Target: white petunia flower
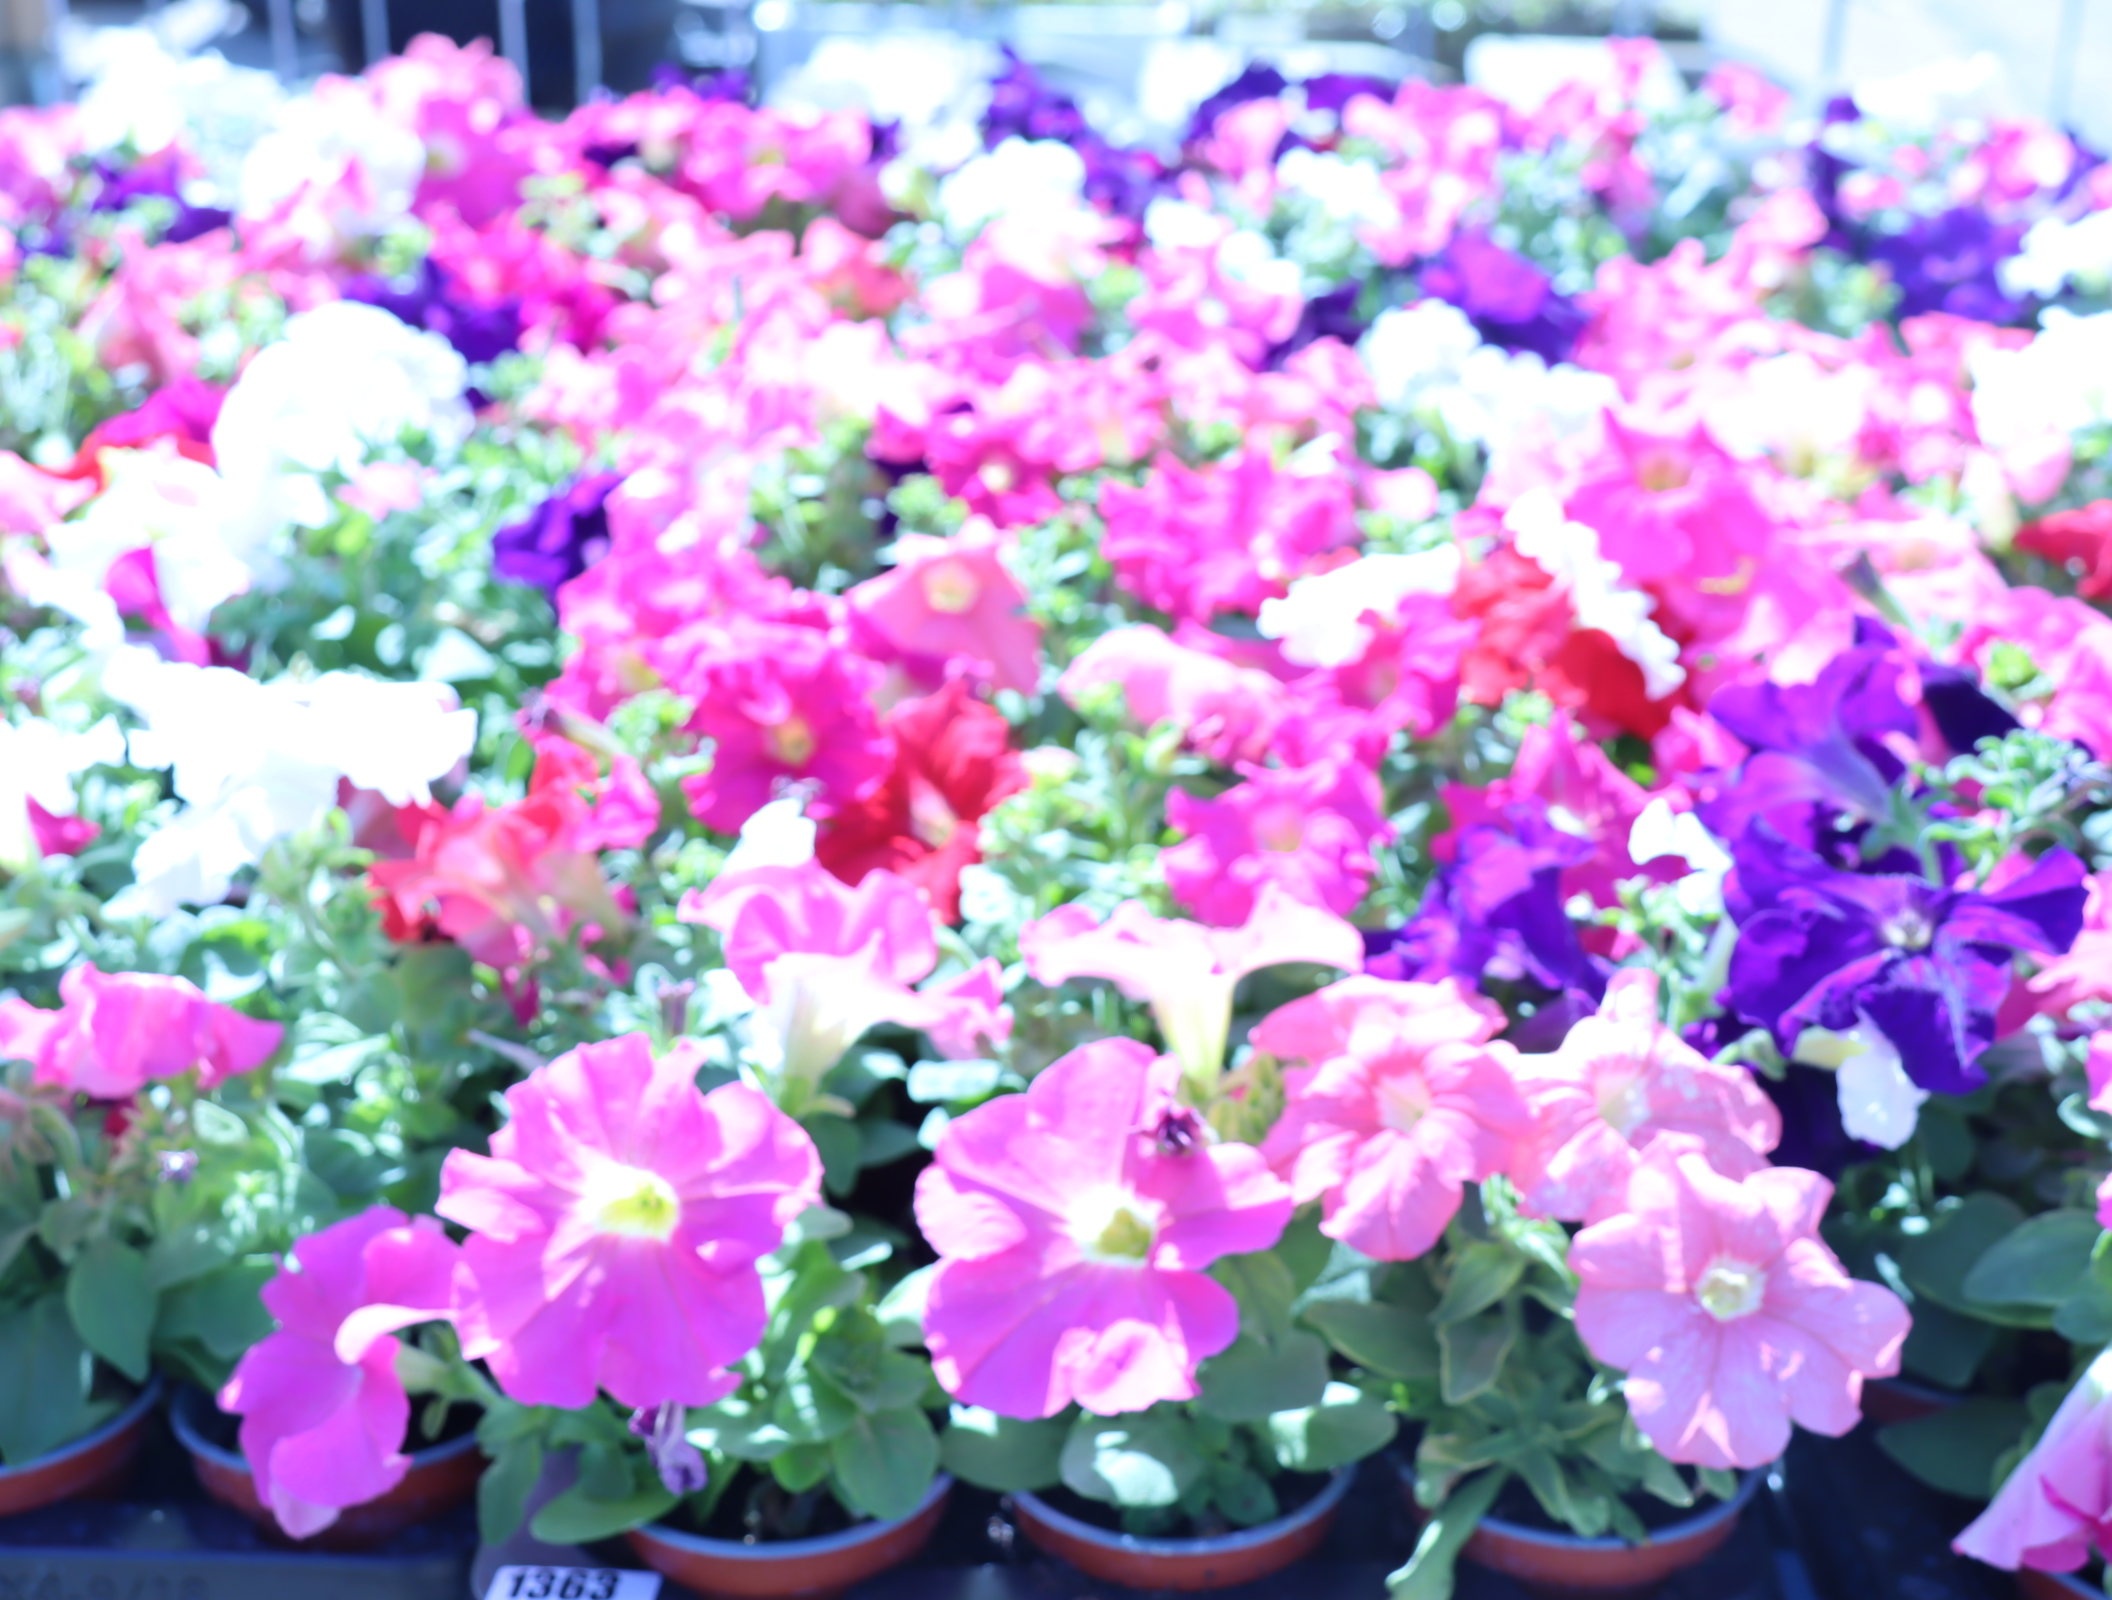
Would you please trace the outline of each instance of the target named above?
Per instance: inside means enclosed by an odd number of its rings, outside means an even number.
[[[1931,1097],[1908,1076],[1897,1048],[1867,1014],[1861,1013],[1857,1025],[1842,1032],[1809,1027],[1799,1036],[1793,1058],[1799,1062],[1836,1070],[1838,1098],[1844,1129],[1852,1138],[1889,1150],[1899,1150],[1915,1133],[1920,1106]]]
[[[973,158],[939,184],[937,206],[950,232],[958,239],[967,240],[993,220],[1012,215],[1074,210],[1079,205],[1086,178],[1085,162],[1075,149],[1054,140],[1028,141],[1014,137],[1003,140],[995,149]]]
[[[1681,908],[1698,917],[1722,912],[1722,884],[1734,861],[1692,811],[1675,812],[1666,796],[1651,799],[1633,823],[1627,846],[1630,859],[1640,866],[1671,857],[1685,861],[1691,871],[1673,886]]]
[[[1263,601],[1257,626],[1264,637],[1280,640],[1286,660],[1301,666],[1338,667],[1360,660],[1373,641],[1374,629],[1358,620],[1367,613],[1390,616],[1410,594],[1450,595],[1456,588],[1463,560],[1458,545],[1450,544],[1412,554],[1382,553],[1369,555],[1326,573],[1294,580],[1286,596]]]
[[[1624,585],[1621,567],[1601,554],[1595,530],[1567,518],[1554,494],[1543,487],[1527,491],[1507,512],[1503,521],[1519,553],[1533,560],[1569,591],[1579,626],[1608,633],[1621,653],[1641,668],[1649,698],[1659,699],[1679,688],[1687,676],[1679,661],[1679,646],[1649,618],[1657,603],[1652,597]]]

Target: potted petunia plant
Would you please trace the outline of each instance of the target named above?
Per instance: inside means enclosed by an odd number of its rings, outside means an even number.
[[[266,1330],[255,1292],[272,1271],[269,1252],[328,1213],[331,1196],[300,1167],[297,1135],[255,1080],[281,1044],[281,1027],[214,1002],[186,979],[154,973],[106,972],[82,962],[60,979],[56,1010],[15,997],[0,1003],[0,1344],[11,1378],[0,1401],[0,1509],[21,1510],[121,1480],[139,1447],[142,1426],[161,1393],[160,1372],[207,1383]]]
[[[1020,941],[1030,972],[1051,987],[1081,976],[1107,976],[1151,1008],[1169,1053],[1121,1036],[1085,1043],[1041,1071],[1021,1094],[1001,1096],[949,1121],[917,1186],[917,1222],[940,1259],[922,1286],[924,1331],[937,1379],[955,1401],[942,1449],[949,1471],[1010,1494],[1028,1537],[1099,1577],[1143,1587],[1214,1587],[1265,1576],[1318,1544],[1359,1460],[1385,1447],[1396,1426],[1383,1405],[1298,1317],[1299,1306],[1330,1266],[1330,1244],[1309,1226],[1293,1227],[1294,1191],[1244,1132],[1266,1126],[1266,1087],[1222,1073],[1237,983],[1246,973],[1286,963],[1353,966],[1362,955],[1356,931],[1330,913],[1266,892],[1245,925],[1225,930],[1158,918],[1130,901],[1102,921],[1080,906],[1063,909],[1024,930]]]

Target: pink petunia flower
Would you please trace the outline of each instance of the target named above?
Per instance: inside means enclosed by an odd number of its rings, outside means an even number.
[[[787,1224],[820,1198],[821,1161],[804,1131],[757,1090],[731,1083],[704,1095],[695,1084],[695,1051],[680,1049],[655,1060],[643,1034],[632,1034],[574,1049],[507,1091],[509,1121],[492,1137],[490,1157],[452,1150],[443,1166],[437,1213],[472,1230],[463,1252],[478,1289],[458,1307],[465,1356],[486,1359],[503,1390],[524,1404],[584,1407],[604,1388],[625,1406],[707,1405],[735,1387],[724,1367],[754,1347],[766,1318],[756,1259],[778,1247]]]
[[[1178,1064],[1129,1039],[1106,1039],[1076,1049],[1039,1074],[1025,1093],[993,1100],[949,1124],[915,1192],[918,1225],[941,1258],[927,1301],[925,1332],[936,1377],[957,1399],[1014,1417],[1049,1417],[1073,1401],[1103,1416],[1197,1396],[1196,1365],[1232,1344],[1240,1323],[1235,1298],[1201,1270],[1218,1258],[1272,1247],[1292,1213],[1291,1194],[1248,1145],[1161,1140],[1160,1125],[1173,1110]]]
[[[1278,726],[1290,711],[1285,687],[1269,674],[1170,638],[1154,625],[1143,624],[1113,629],[1097,638],[1073,659],[1057,682],[1057,690],[1073,707],[1104,685],[1120,686],[1131,720],[1147,729],[1169,719],[1180,726],[1190,747],[1217,761],[1258,760],[1268,755]]]
[[[1084,905],[1068,904],[1024,927],[1018,941],[1029,975],[1051,988],[1081,976],[1113,980],[1129,998],[1149,1002],[1163,1038],[1193,1084],[1213,1085],[1223,1067],[1234,992],[1240,979],[1267,966],[1303,961],[1355,972],[1363,963],[1363,941],[1356,929],[1331,912],[1301,903],[1275,883],[1263,885],[1251,915],[1240,928],[1210,929],[1185,921],[1157,918],[1134,900],[1119,905],[1102,923]]]
[[[1716,1171],[1736,1180],[1762,1169],[1781,1135],[1780,1113],[1744,1068],[1712,1064],[1658,1019],[1658,975],[1633,967],[1614,974],[1597,1014],[1575,1023],[1556,1054],[1521,1057],[1518,1077],[1531,1113],[1531,1127],[1514,1152],[1510,1170],[1528,1214],[1574,1221],[1597,1220],[1624,1208],[1631,1176],[1648,1146],[1666,1133],[1693,1135]]]
[[[1168,799],[1168,822],[1190,837],[1162,852],[1162,864],[1171,893],[1206,923],[1234,927],[1251,917],[1261,885],[1274,882],[1297,900],[1346,916],[1363,898],[1375,868],[1370,846],[1392,837],[1381,811],[1378,784],[1369,770],[1355,763],[1324,759],[1299,768],[1242,767],[1244,781],[1213,799],[1198,799],[1177,788]]]
[[[34,1062],[37,1082],[62,1086],[96,1099],[126,1099],[151,1080],[174,1078],[195,1068],[204,1089],[262,1065],[278,1048],[284,1031],[280,1024],[254,1019],[210,1000],[186,978],[144,973],[104,973],[85,963],[68,970],[60,980],[61,1009],[47,1012],[19,999],[0,1000],[0,1057]]]
[[[403,1451],[410,1406],[396,1367],[400,1328],[450,1317],[461,1253],[433,1219],[378,1206],[299,1240],[261,1296],[280,1328],[245,1352],[217,1399],[222,1411],[243,1416],[239,1440],[261,1500],[288,1534],[303,1539],[333,1524],[342,1510],[378,1497],[401,1483],[411,1463]]]
[[[1836,1437],[1856,1425],[1863,1378],[1895,1374],[1911,1318],[1890,1289],[1851,1278],[1817,1234],[1833,1186],[1814,1172],[1774,1167],[1737,1180],[1717,1173],[1696,1143],[1667,1135],[1646,1151],[1630,1184],[1626,1211],[1586,1228],[1573,1239],[1568,1260],[1579,1281],[1574,1310],[1577,1331],[1594,1357],[1628,1373],[1624,1389],[1630,1412],[1657,1450],[1671,1461],[1721,1469],[1762,1467],[1777,1458],[1788,1443],[1791,1422]]]
[[[1254,1048],[1286,1061],[1309,1063],[1285,1073],[1286,1109],[1262,1148],[1274,1168],[1288,1179],[1300,1203],[1323,1200],[1322,1232],[1380,1260],[1414,1260],[1435,1245],[1459,1207],[1464,1186],[1503,1171],[1527,1125],[1527,1108],[1514,1079],[1517,1055],[1508,1045],[1490,1042],[1505,1024],[1500,1009],[1449,979],[1437,984],[1404,983],[1357,975],[1281,1008],[1255,1026]]]
[[[1986,1510],[1952,1544],[1956,1552],[2005,1570],[2075,1571],[2085,1563],[2093,1547],[2102,1555],[2112,1550],[2112,1353],[2101,1354],[2064,1399],[2039,1440],[2006,1479]]]
[[[1033,695],[1040,676],[1040,625],[1021,613],[1027,596],[1001,559],[1008,541],[987,523],[977,521],[952,538],[906,534],[893,546],[894,567],[852,589],[849,600],[895,651],[905,654],[964,660],[981,669],[994,686]]]
[[[973,1057],[1010,1037],[1011,1011],[999,1003],[998,965],[989,958],[954,981],[919,991],[912,986],[930,975],[939,958],[931,908],[922,895],[894,873],[876,869],[852,887],[811,860],[793,866],[767,865],[726,872],[704,889],[687,891],[678,907],[677,918],[719,930],[727,966],[761,1008],[782,1055],[776,1067],[784,1084],[813,1086],[868,1028],[885,1021],[926,1031],[946,1054]]]

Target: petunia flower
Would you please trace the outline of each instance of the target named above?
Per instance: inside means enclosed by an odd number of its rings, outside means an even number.
[[[826,828],[816,839],[815,854],[838,877],[854,885],[879,868],[892,871],[928,895],[933,909],[945,922],[957,920],[961,869],[980,860],[978,823],[999,801],[1025,787],[1028,778],[1011,743],[1011,726],[996,709],[975,698],[965,681],[955,678],[935,694],[896,704],[883,723],[893,743],[893,763],[885,780],[861,800],[830,808]]]
[[[1040,625],[1022,613],[1027,594],[1002,563],[1006,540],[985,523],[973,523],[958,536],[905,535],[893,545],[894,567],[852,589],[849,600],[895,649],[905,654],[965,660],[985,672],[993,685],[1031,696],[1038,688],[1040,673]]]
[[[681,1048],[656,1060],[641,1033],[573,1049],[507,1091],[508,1121],[491,1139],[491,1156],[451,1150],[442,1170],[438,1214],[471,1230],[463,1252],[477,1289],[457,1307],[465,1357],[487,1360],[502,1389],[524,1404],[581,1408],[602,1388],[630,1408],[710,1404],[737,1385],[724,1368],[751,1349],[763,1331],[766,1310],[755,1261],[780,1245],[786,1225],[820,1198],[821,1161],[806,1133],[762,1094],[740,1083],[700,1092],[695,1052]]]
[[[1223,1069],[1234,991],[1241,978],[1272,965],[1302,961],[1354,972],[1363,964],[1363,940],[1354,928],[1333,913],[1301,903],[1275,883],[1263,885],[1251,915],[1240,928],[1214,929],[1152,915],[1138,901],[1123,902],[1102,922],[1087,908],[1072,902],[1022,928],[1019,944],[1028,972],[1038,982],[1053,988],[1078,977],[1106,977],[1132,999],[1149,1002],[1161,1033],[1192,1085],[1212,1086]]]
[[[2100,1353],[2062,1402],[2036,1444],[2012,1470],[1985,1511],[1956,1538],[1952,1548],[1961,1554],[2005,1570],[2077,1571],[2094,1549],[2102,1556],[2112,1551],[2112,1352]]]
[[[1774,1105],[1744,1068],[1714,1064],[1680,1039],[1658,1016],[1658,974],[1630,967],[1613,976],[1597,1015],[1578,1021],[1553,1055],[1521,1057],[1517,1076],[1530,1112],[1531,1128],[1519,1142],[1509,1170],[1528,1213],[1568,1221],[1594,1220],[1621,1208],[1642,1153],[1662,1134],[1693,1135],[1716,1170],[1736,1179],[1761,1169],[1780,1137],[1781,1122]]]
[[[72,967],[60,978],[61,1009],[42,1010],[21,999],[0,1000],[0,1056],[33,1062],[36,1080],[105,1100],[127,1099],[152,1080],[174,1078],[196,1068],[204,1089],[262,1065],[278,1048],[284,1032],[279,1023],[255,1019],[210,1000],[186,978],[147,973],[103,973],[90,963]]]
[[[1516,1080],[1517,1052],[1492,1039],[1505,1026],[1501,1009],[1449,980],[1436,984],[1398,983],[1360,975],[1276,1010],[1251,1035],[1255,1048],[1283,1060],[1308,1063],[1285,1073],[1286,1108],[1263,1147],[1272,1167],[1287,1178],[1299,1203],[1323,1200],[1322,1232],[1377,1260],[1413,1260],[1434,1246],[1460,1205],[1462,1188],[1505,1169],[1528,1126],[1528,1111]]]
[[[931,907],[907,882],[884,869],[871,872],[852,888],[812,860],[723,873],[703,890],[687,891],[677,909],[678,918],[720,931],[726,964],[761,1010],[779,1059],[774,1063],[781,1102],[794,1108],[865,1030],[884,1021],[926,1031],[944,1052],[966,1058],[1008,1038],[1012,1012],[998,1002],[997,963],[987,960],[950,984],[914,989],[938,964]]]
[[[401,1483],[411,1464],[403,1451],[410,1406],[396,1368],[400,1328],[451,1317],[460,1252],[432,1217],[409,1218],[389,1206],[376,1207],[296,1241],[289,1260],[260,1294],[279,1329],[246,1351],[217,1397],[221,1410],[241,1416],[240,1443],[261,1500],[288,1534],[303,1539],[333,1524],[343,1509],[378,1497]]]
[[[1276,883],[1297,900],[1347,916],[1363,898],[1375,868],[1371,845],[1390,839],[1392,831],[1381,813],[1379,786],[1370,771],[1357,763],[1325,759],[1297,768],[1242,767],[1244,781],[1212,799],[1199,799],[1177,788],[1168,799],[1168,822],[1189,837],[1161,853],[1167,883],[1175,898],[1205,922],[1217,926],[1239,925],[1251,917],[1261,885]]]
[[[1848,1030],[1866,1016],[1897,1049],[1916,1085],[1937,1093],[1966,1093],[1984,1078],[1975,1061],[1994,1039],[1996,1011],[2007,992],[2016,951],[2065,952],[2081,928],[2086,892],[2083,864],[2063,848],[2052,849],[2027,871],[1993,892],[1941,888],[1918,876],[1844,873],[1756,825],[1737,843],[1728,909],[1740,932],[1729,966],[1728,999],[1739,1014],[1774,1030],[1778,1045],[1788,1053],[1804,1027]]]
[[[994,1100],[949,1123],[915,1192],[918,1225],[941,1259],[929,1293],[924,1325],[935,1376],[956,1399],[1014,1417],[1049,1417],[1073,1402],[1104,1416],[1197,1396],[1196,1365],[1230,1346],[1239,1331],[1234,1296],[1202,1271],[1220,1257],[1269,1249],[1292,1215],[1291,1195],[1253,1148],[1235,1143],[1162,1142],[1157,1128],[1172,1105],[1178,1064],[1129,1039],[1109,1039],[1082,1046],[1042,1071],[1024,1093]]]
[[[624,479],[614,472],[582,475],[545,498],[522,520],[500,528],[493,536],[493,571],[503,579],[540,589],[555,602],[556,591],[607,554],[611,539],[606,501]]]
[[[1570,1244],[1569,1263],[1579,1281],[1574,1310],[1577,1331],[1594,1357],[1627,1373],[1624,1390],[1632,1417],[1658,1451],[1670,1461],[1721,1469],[1764,1467],[1786,1448],[1792,1423],[1835,1437],[1856,1426],[1863,1378],[1895,1374],[1911,1317],[1892,1290],[1850,1277],[1817,1233],[1833,1186],[1813,1172],[1773,1167],[1736,1180],[1716,1172],[1698,1147],[1667,1136],[1646,1151],[1630,1184],[1625,1211],[1583,1229]]]

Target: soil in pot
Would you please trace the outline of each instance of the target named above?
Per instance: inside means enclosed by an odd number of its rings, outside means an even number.
[[[1017,1522],[1033,1544],[1095,1578],[1133,1588],[1194,1591],[1224,1588],[1265,1578],[1310,1554],[1323,1541],[1357,1470],[1352,1466],[1318,1480],[1318,1488],[1279,1479],[1275,1486],[1281,1500],[1298,1502],[1278,1518],[1254,1527],[1203,1537],[1148,1537],[1122,1530],[1120,1514],[1098,1503],[1064,1495],[1066,1502],[1094,1510],[1099,1520],[1090,1523],[1058,1506],[1057,1498],[1023,1494],[1012,1499]]]
[[[412,1437],[407,1441],[412,1464],[404,1479],[384,1496],[344,1510],[331,1526],[305,1540],[291,1541],[258,1497],[248,1465],[239,1452],[239,1418],[222,1413],[203,1390],[183,1389],[171,1407],[171,1421],[203,1489],[212,1498],[247,1515],[272,1541],[334,1551],[356,1551],[377,1548],[412,1526],[433,1519],[469,1500],[488,1462],[475,1444],[476,1412],[471,1408],[453,1407],[436,1441],[427,1444],[418,1437],[419,1414],[414,1411]]]
[[[805,1497],[784,1495],[782,1504],[736,1484],[722,1500],[706,1527],[731,1529],[731,1536],[700,1532],[669,1522],[634,1530],[624,1538],[645,1563],[694,1593],[720,1600],[826,1600],[915,1556],[931,1537],[944,1514],[953,1480],[941,1473],[916,1509],[901,1519],[852,1521],[825,1491],[817,1491],[832,1509],[825,1515],[819,1506],[791,1504]],[[811,1527],[836,1523],[835,1530],[776,1540],[761,1536],[766,1519],[787,1527],[803,1516]]]
[[[123,1487],[137,1458],[148,1423],[163,1391],[157,1375],[143,1388],[130,1390],[118,1412],[93,1431],[32,1461],[0,1469],[0,1515],[20,1514],[72,1498],[109,1495]]]

